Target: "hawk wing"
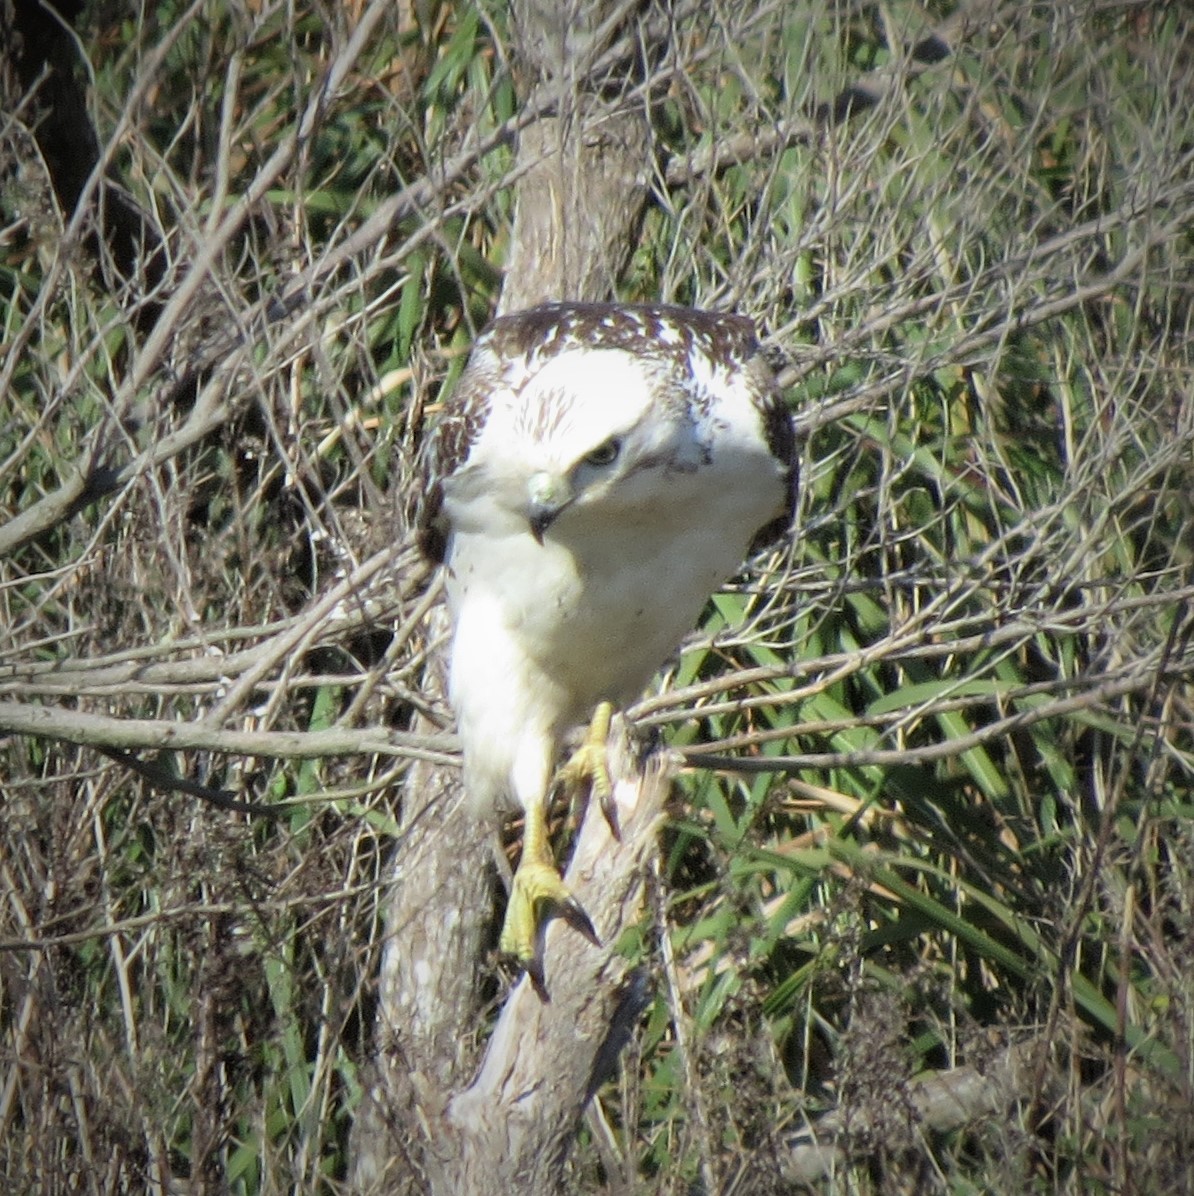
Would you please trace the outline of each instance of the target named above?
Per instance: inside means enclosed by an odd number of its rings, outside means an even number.
[[[434,565],[444,563],[449,529],[443,510],[443,481],[463,465],[487,417],[491,392],[499,377],[498,363],[482,339],[478,341],[463,372],[434,427],[421,446],[415,466],[413,523],[418,545],[425,558]]]

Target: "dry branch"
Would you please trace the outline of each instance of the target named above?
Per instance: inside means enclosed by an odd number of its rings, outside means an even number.
[[[362,1193],[408,1191],[480,1196],[497,1191],[556,1191],[584,1104],[610,1071],[644,1001],[643,978],[633,977],[616,949],[618,934],[640,916],[648,856],[653,850],[672,769],[665,755],[642,756],[618,727],[611,741],[610,763],[621,834],[616,841],[597,802],[589,803],[566,874],[568,885],[589,912],[604,944],[598,950],[561,922],[549,924],[545,946],[547,1001],[524,975],[505,1002],[477,1072],[470,1082],[472,1060],[478,1044],[459,1009],[475,1006],[477,954],[487,884],[485,837],[459,800],[441,792],[425,807],[426,831],[416,827],[391,899],[389,932],[395,945],[383,967],[379,1058],[386,1081],[372,1085],[355,1132],[370,1135],[370,1149],[359,1152],[353,1189]],[[459,986],[462,974],[473,984],[445,994],[443,985]],[[433,953],[443,967],[419,965]],[[422,1177],[412,1184],[411,1167]]]
[[[53,741],[124,750],[194,750],[275,759],[313,759],[343,755],[386,755],[431,760],[449,767],[456,766],[452,737],[441,734],[422,735],[379,728],[291,732],[269,731],[239,731],[197,722],[117,718],[20,702],[0,701],[0,730]]]
[[[1042,1052],[1048,1051],[1048,1040],[1036,1038],[1010,1046],[981,1069],[970,1065],[917,1075],[888,1095],[893,1105],[904,1110],[915,1132],[949,1133],[992,1117],[1005,1117],[1012,1106],[1035,1098]],[[806,1185],[841,1173],[853,1159],[864,1157],[882,1135],[873,1111],[841,1108],[820,1117],[800,1131],[787,1137],[773,1163],[769,1159],[766,1171],[777,1169],[789,1183]],[[746,1187],[738,1190],[749,1191],[750,1162],[745,1169]]]

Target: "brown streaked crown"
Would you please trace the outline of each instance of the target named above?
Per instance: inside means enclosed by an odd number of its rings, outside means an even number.
[[[421,550],[431,562],[443,562],[449,531],[443,518],[443,480],[464,465],[486,419],[494,387],[523,384],[544,361],[576,347],[619,350],[656,362],[675,379],[689,402],[698,408],[712,400],[692,385],[691,357],[696,352],[720,367],[739,371],[760,414],[761,431],[773,456],[787,469],[788,501],[786,512],[758,533],[756,547],[782,533],[791,524],[796,492],[796,443],[790,415],[760,354],[754,324],[748,317],[663,304],[552,303],[498,317],[477,340],[467,366],[421,452],[416,473],[414,521]]]

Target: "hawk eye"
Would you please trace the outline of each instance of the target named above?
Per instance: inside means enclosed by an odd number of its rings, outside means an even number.
[[[612,464],[618,457],[622,444],[618,438],[610,438],[582,458],[586,464],[598,467],[603,467]]]

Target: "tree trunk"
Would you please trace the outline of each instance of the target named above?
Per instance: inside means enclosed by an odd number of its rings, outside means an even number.
[[[596,924],[604,946],[597,950],[564,924],[552,924],[545,938],[546,1004],[523,976],[505,1004],[480,1066],[481,968],[492,903],[492,828],[472,812],[456,773],[425,765],[412,770],[403,793],[402,840],[395,854],[379,987],[374,1062],[353,1132],[351,1189],[360,1193],[428,1192],[452,1196],[510,1191],[548,1193],[557,1190],[581,1113],[597,1083],[609,1072],[643,1005],[641,978],[631,977],[612,947],[640,909],[645,865],[653,848],[670,772],[661,757],[640,761],[619,729],[610,757],[623,837],[615,840],[594,802],[580,832],[566,879]],[[630,252],[646,198],[653,138],[644,109],[626,107],[594,64],[621,70],[620,87],[630,86],[646,37],[641,27],[610,18],[635,6],[610,3],[543,4],[517,3],[518,60],[532,82],[524,99],[550,99],[549,114],[525,128],[520,136],[513,236],[500,308],[505,312],[551,299],[609,299]],[[443,641],[447,618],[442,608],[433,615],[431,637]],[[442,706],[445,692],[442,668],[426,694]]]
[[[661,752],[643,760],[617,723],[611,743],[610,762],[621,837],[615,840],[598,803],[589,803],[565,879],[592,918],[604,945],[597,949],[559,920],[548,926],[545,946],[547,1002],[523,975],[506,1001],[475,1079],[467,1083],[479,1045],[476,1032],[479,992],[476,980],[480,926],[489,908],[486,833],[442,792],[424,804],[425,821],[400,851],[403,873],[395,880],[379,996],[377,1065],[354,1129],[354,1191],[362,1193],[430,1192],[440,1196],[488,1196],[495,1192],[551,1193],[557,1189],[580,1115],[594,1089],[608,1076],[644,1002],[644,982],[614,950],[621,932],[640,912],[646,872],[671,778],[671,761]]]

